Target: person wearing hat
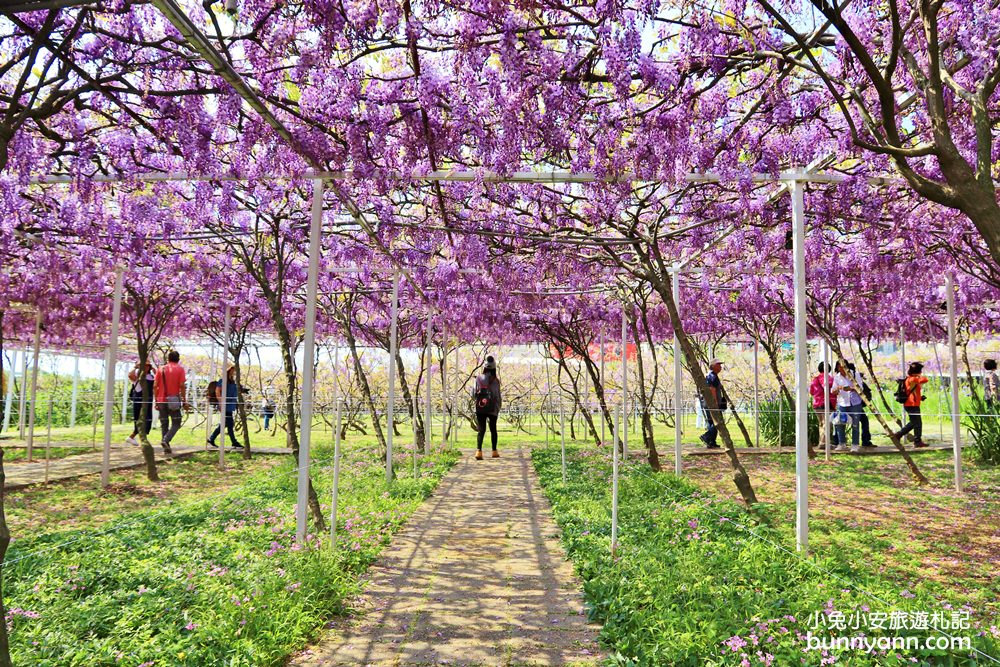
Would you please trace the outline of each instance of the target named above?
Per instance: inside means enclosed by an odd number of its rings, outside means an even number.
[[[224,424],[232,447],[237,448],[243,447],[236,439],[234,428],[235,428],[234,414],[237,404],[239,392],[239,388],[236,383],[235,366],[230,366],[227,371],[226,386],[226,397],[224,409]],[[220,422],[208,440],[208,444],[213,447],[217,447],[216,441],[221,431],[222,425]],[[215,391],[218,405],[222,406],[222,379],[216,382]]]
[[[140,365],[137,363],[133,370],[129,373],[128,378],[132,385],[129,392],[129,396],[132,403],[134,424],[133,432],[125,441],[128,445],[136,446],[140,443],[134,438],[141,433],[147,436],[152,432],[153,407],[155,371],[152,363],[146,362],[146,374],[140,373]],[[144,424],[146,430],[142,430],[142,408],[145,403],[146,409]],[[144,391],[149,391],[145,395]]]
[[[909,365],[907,377],[904,384],[907,399],[903,406],[908,418],[907,424],[894,435],[899,438],[912,431],[915,439],[914,447],[919,448],[928,446],[922,439],[922,418],[920,410],[920,406],[922,399],[922,386],[928,382],[928,378],[922,375],[923,364],[919,362],[914,362]]]
[[[476,460],[483,460],[482,447],[487,425],[489,425],[492,445],[492,458],[499,458],[498,447],[497,421],[502,403],[500,382],[497,376],[496,362],[493,356],[487,356],[483,371],[476,379],[473,396],[478,427]]]
[[[719,373],[721,373],[723,364],[718,358],[712,360],[709,366],[710,371],[706,377],[706,385],[713,395],[719,410],[711,410],[702,400],[702,408],[708,427],[706,432],[699,437],[708,449],[719,448],[717,441],[717,428],[713,416],[715,412],[721,420],[722,411],[726,409],[726,405]]]

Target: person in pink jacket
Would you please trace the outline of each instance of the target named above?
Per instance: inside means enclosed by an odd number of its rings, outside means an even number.
[[[814,377],[809,387],[809,391],[813,399],[813,408],[817,415],[819,423],[820,447],[825,449],[827,429],[824,424],[827,412],[831,414],[837,411],[837,393],[833,388],[834,380],[832,375],[827,373],[825,363],[820,362],[818,369],[819,373]],[[832,446],[837,446],[837,437],[834,432]],[[824,383],[829,389],[824,389]],[[828,397],[829,403],[825,403]],[[830,410],[825,409],[826,405]]]

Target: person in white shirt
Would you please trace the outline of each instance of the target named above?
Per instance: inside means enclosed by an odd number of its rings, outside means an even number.
[[[836,451],[846,451],[846,422],[850,421],[852,428],[852,441],[851,452],[860,452],[860,420],[863,409],[863,402],[858,392],[862,382],[856,373],[851,373],[849,369],[839,361],[835,368],[833,387],[837,394],[837,409],[847,418],[842,417],[836,421],[837,443]]]

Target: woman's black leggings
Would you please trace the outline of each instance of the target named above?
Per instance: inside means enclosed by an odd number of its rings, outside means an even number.
[[[917,442],[922,442],[922,418],[919,406],[903,406],[908,416],[908,422],[899,432],[899,437],[912,431]]]
[[[492,449],[496,451],[498,442],[497,425],[497,415],[488,414],[477,412],[476,417],[478,426],[477,449],[482,449],[483,441],[485,435],[487,423],[488,422],[491,435]]]

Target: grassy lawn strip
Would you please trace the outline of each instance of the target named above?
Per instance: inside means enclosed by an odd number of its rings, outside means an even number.
[[[563,542],[584,582],[584,592],[592,619],[603,624],[601,642],[610,652],[612,665],[778,665],[825,664],[878,665],[897,664],[978,664],[967,655],[925,650],[898,652],[851,650],[829,654],[806,650],[806,634],[825,639],[856,634],[923,637],[940,633],[907,629],[877,631],[869,628],[837,630],[828,626],[840,613],[943,612],[950,621],[952,610],[942,609],[919,583],[908,591],[846,560],[819,555],[811,559],[820,569],[772,544],[788,544],[778,531],[766,525],[768,507],[759,508],[765,522],[756,521],[732,501],[713,498],[685,480],[666,474],[654,475],[641,463],[623,464],[620,483],[618,560],[610,555],[611,468],[607,451],[576,450],[569,456],[567,483],[562,485],[559,451],[534,450],[533,461],[563,534]],[[995,630],[975,628],[950,634],[972,636],[973,646],[990,655],[1000,655]]]
[[[116,518],[149,509],[159,509],[176,502],[187,502],[209,495],[217,495],[242,484],[248,476],[265,472],[283,463],[283,458],[276,455],[257,455],[248,462],[237,456],[227,457],[226,470],[217,468],[218,454],[213,451],[158,462],[161,483],[149,482],[144,468],[112,470],[108,489],[101,489],[99,475],[89,475],[45,485],[39,484],[8,492],[5,505],[8,524],[15,542],[40,533],[97,528]]]
[[[1000,510],[1000,468],[977,465],[970,457],[966,462],[966,493],[958,494],[951,485],[952,463],[950,451],[923,453],[917,462],[932,481],[932,486],[916,487],[898,456],[838,457],[829,462],[818,460],[810,464],[810,541],[814,549],[869,570],[879,572],[882,578],[894,581],[899,589],[912,588],[918,583],[941,600],[957,605],[969,605],[982,620],[983,627],[1000,626],[1000,580],[997,576],[997,564],[1000,560],[1000,533],[995,518]],[[787,545],[794,540],[794,458],[786,456],[754,456],[744,460],[760,500],[767,503],[766,518]],[[693,456],[687,462],[686,477],[718,497],[736,498],[728,462]]]
[[[358,592],[358,577],[458,457],[448,452],[423,459],[421,479],[414,480],[405,462],[399,461],[399,480],[387,487],[383,467],[372,447],[357,446],[344,451],[337,550],[330,549],[329,536],[311,536],[307,547],[294,543],[295,468],[289,456],[246,479],[239,487],[187,502],[164,503],[112,519],[96,530],[62,530],[16,541],[8,553],[4,581],[14,663],[40,666],[99,665],[163,666],[184,665],[279,665],[288,654],[306,644],[331,615],[345,612],[346,602]],[[317,448],[312,478],[328,515],[330,506],[330,450]]]

